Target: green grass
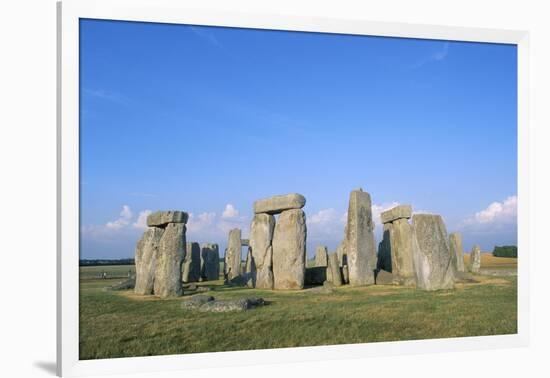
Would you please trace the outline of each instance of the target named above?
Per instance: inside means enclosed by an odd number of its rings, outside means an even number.
[[[81,280],[80,293],[80,359],[88,359],[224,351],[402,340],[506,334],[517,333],[517,293],[515,277],[479,278],[483,282],[472,284],[458,284],[456,289],[451,291],[427,292],[407,288],[390,286],[374,286],[359,288],[342,287],[330,294],[311,293],[306,291],[296,292],[261,291],[253,289],[224,287],[221,281],[200,284],[213,287],[210,294],[220,299],[258,295],[270,303],[266,306],[239,313],[206,313],[182,310],[180,304],[189,297],[169,299],[136,296],[130,291],[116,292],[102,291],[103,287],[120,280]]]
[[[135,273],[135,265],[104,265],[102,266],[82,266],[79,268],[81,280],[88,279],[94,279],[98,277],[102,272],[106,272],[108,278],[118,278],[127,277],[129,270],[133,276]]]

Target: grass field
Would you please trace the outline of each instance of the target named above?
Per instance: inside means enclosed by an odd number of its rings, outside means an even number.
[[[218,298],[237,298],[245,296],[262,296],[269,305],[244,312],[228,313],[206,313],[181,310],[181,303],[189,297],[166,299],[136,296],[132,291],[102,291],[103,287],[121,280],[82,278],[80,288],[80,359],[90,359],[271,348],[453,337],[517,333],[517,299],[516,276],[494,277],[476,276],[477,283],[457,284],[456,290],[429,292],[394,286],[372,286],[360,288],[342,287],[329,294],[315,293],[306,290],[298,292],[265,291],[223,286],[222,280],[199,284],[212,287],[210,294]],[[514,269],[515,259],[497,258],[483,255],[482,268]],[[126,275],[130,266],[104,267],[114,274]],[[96,267],[85,267],[80,270],[83,277],[92,277],[98,272]]]

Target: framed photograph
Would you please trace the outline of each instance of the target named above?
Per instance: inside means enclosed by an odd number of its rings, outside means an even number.
[[[185,8],[178,0],[97,2],[84,0],[58,3],[58,230],[58,375],[70,376],[140,372],[272,363],[524,346],[528,341],[528,125],[527,102],[528,32],[372,22],[367,19],[328,19]]]

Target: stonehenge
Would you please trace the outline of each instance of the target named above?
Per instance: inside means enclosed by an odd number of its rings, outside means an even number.
[[[303,289],[305,280],[306,244],[307,231],[304,211],[302,209],[306,202],[305,197],[299,194],[295,194],[279,195],[255,201],[253,205],[254,215],[251,223],[249,244],[251,252],[252,276],[253,287],[266,289],[289,290]],[[277,213],[279,218],[275,220]]]
[[[137,243],[135,253],[136,281],[134,290],[136,294],[149,295],[153,294],[163,297],[182,295],[182,265],[185,253],[187,213],[179,211],[158,211],[149,215],[147,219],[148,228]]]
[[[412,215],[412,207],[409,205],[400,205],[381,213],[381,218],[384,226],[383,239],[379,246],[379,252],[378,256],[379,260],[378,269],[382,269],[392,273],[394,283],[401,285],[411,286],[415,284],[415,274],[413,264],[413,230],[408,220]]]
[[[346,251],[349,276],[349,284],[352,286],[361,286],[375,283],[374,273],[377,265],[374,234],[374,224],[372,219],[371,198],[369,193],[365,192],[361,189],[351,191],[349,202],[345,239]]]
[[[421,289],[427,290],[453,289],[455,278],[453,264],[453,258],[449,247],[447,231],[442,218],[440,215],[425,214],[414,214],[412,218],[412,223],[414,235],[413,240],[413,259],[416,277],[416,286]]]
[[[481,251],[479,246],[478,245],[474,245],[471,252],[470,256],[469,271],[473,273],[479,273],[481,264]]]
[[[306,215],[303,209],[307,200],[303,195],[295,193],[262,199],[254,202],[249,239],[243,239],[241,229],[235,227],[229,231],[224,259],[223,274],[227,283],[247,286],[251,288],[273,290],[301,290],[306,285],[326,285],[337,287],[342,285],[361,286],[376,284],[388,284],[412,286],[422,290],[441,290],[454,288],[455,281],[463,279],[467,272],[479,273],[481,256],[477,244],[472,250],[468,266],[464,264],[462,237],[458,232],[448,234],[442,216],[430,214],[413,214],[411,205],[398,205],[379,214],[384,228],[382,239],[376,249],[371,198],[369,193],[359,189],[350,192],[344,238],[331,254],[325,245],[316,246],[312,265],[306,269],[306,246],[307,234]],[[156,211],[148,216],[146,229],[137,243],[135,251],[136,273],[134,291],[138,294],[166,297],[183,295],[183,285],[201,281],[214,281],[220,278],[220,257],[218,244],[186,242],[186,223],[189,217],[187,213],[180,211]],[[246,261],[243,265],[241,255],[242,247],[247,247]]]

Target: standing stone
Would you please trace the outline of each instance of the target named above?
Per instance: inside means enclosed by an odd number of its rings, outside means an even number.
[[[305,213],[300,209],[291,209],[281,213],[275,226],[272,244],[273,248],[273,265],[274,289],[288,290],[303,289],[304,285],[306,256],[306,237],[307,231],[306,226]]]
[[[470,255],[470,261],[469,268],[470,272],[475,273],[479,273],[481,264],[481,251],[479,246],[478,245],[474,245]]]
[[[201,278],[206,281],[211,281],[219,279],[219,249],[218,244],[205,243],[201,245]]]
[[[153,294],[156,269],[156,263],[160,241],[165,229],[155,227],[150,227],[145,232],[137,244],[135,254],[136,275],[135,294],[148,295]]]
[[[391,268],[392,275],[395,284],[410,286],[414,286],[415,282],[415,273],[413,261],[413,231],[411,226],[406,218],[401,218],[393,221],[390,230]]]
[[[316,250],[315,261],[315,266],[318,267],[327,267],[328,265],[328,250],[326,246],[317,246]],[[336,256],[337,262],[338,260],[338,256]]]
[[[255,269],[253,276],[254,287],[261,289],[273,289],[273,284],[272,255],[273,255],[272,242],[275,225],[275,219],[273,215],[265,214],[255,214],[252,220],[250,231],[250,237],[249,242]]]
[[[182,270],[184,271],[182,277],[184,283],[194,282],[198,282],[200,278],[201,274],[201,249],[199,243],[195,242],[187,242],[186,245],[186,252]]]
[[[345,246],[345,238],[339,245],[336,250],[336,254],[337,254],[340,267],[347,264],[347,260]],[[347,228],[346,226],[344,233],[345,236],[347,233]]]
[[[457,233],[451,233],[449,236],[449,245],[451,250],[451,254],[453,258],[453,263],[455,267],[458,272],[465,272],[462,241],[461,234]]]
[[[224,273],[229,281],[233,280],[241,276],[241,230],[239,229],[233,229],[229,231],[228,243],[226,251],[225,260]]]
[[[372,219],[371,200],[370,194],[359,189],[351,192],[349,201],[346,238],[346,250],[350,285],[355,286],[374,284],[375,282],[374,272],[377,265],[374,232],[374,224]]]
[[[341,269],[342,269],[342,275],[343,283],[345,284],[349,284],[349,269],[347,264],[343,265]]]
[[[178,296],[182,296],[182,263],[184,259],[185,251],[185,238],[186,226],[182,223],[168,223],[160,240],[159,244],[154,283],[154,294],[161,297]]]
[[[452,289],[454,286],[454,271],[452,262],[452,258],[448,242],[448,235],[442,217],[438,215],[424,214],[415,214],[413,217],[413,259],[416,276],[416,283],[418,288],[426,290]]]
[[[273,214],[277,214],[282,212],[286,210],[295,209],[300,209],[305,206],[306,200],[304,196],[300,194],[294,193],[293,194],[279,195],[268,198],[255,201],[253,205],[255,215],[256,214],[262,213]]]
[[[337,253],[333,253],[328,256],[327,277],[327,281],[331,283],[335,286],[340,286],[343,284],[341,271],[339,265]]]

